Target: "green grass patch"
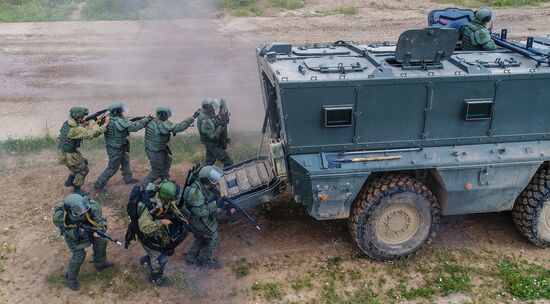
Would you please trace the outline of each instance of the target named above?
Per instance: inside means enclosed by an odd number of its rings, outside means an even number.
[[[133,20],[140,19],[140,11],[148,7],[155,1],[147,0],[87,0],[86,4],[82,10],[81,15],[82,19],[87,20]]]
[[[41,137],[30,137],[21,139],[9,138],[7,140],[0,142],[0,146],[4,153],[11,155],[26,155],[38,152],[45,150],[52,150],[57,148],[58,140],[49,133]]]
[[[276,301],[282,299],[282,297],[281,286],[277,283],[266,283],[254,282],[252,287],[252,291],[255,293],[260,295],[265,299],[269,301]]]
[[[521,299],[528,300],[546,299],[550,301],[550,270],[540,266],[515,260],[508,260],[500,262],[497,266],[502,278],[506,285],[508,292]]]
[[[234,264],[231,266],[232,270],[236,277],[236,278],[240,278],[247,277],[250,273],[254,265],[252,263],[248,262],[243,258],[238,261]]]
[[[26,22],[49,21],[58,21],[67,20],[76,7],[77,3],[82,0],[2,0],[0,3],[0,22]]]
[[[304,7],[305,3],[305,1],[299,0],[270,0],[268,1],[271,6],[276,7],[293,10],[294,9],[298,9]]]
[[[340,7],[336,9],[336,12],[340,14],[349,15],[356,15],[358,12],[358,7],[352,6],[348,6],[350,7]]]
[[[292,289],[296,291],[300,291],[306,289],[311,290],[314,286],[311,280],[311,277],[307,276],[302,276],[304,277],[297,277],[291,280],[290,285]]]
[[[540,3],[549,2],[549,0],[436,0],[433,2],[441,3],[445,3],[454,4],[460,7],[465,7],[476,8],[484,6],[497,7],[516,7],[523,6],[536,5]]]
[[[242,17],[245,16],[260,16],[263,14],[262,10],[258,4],[256,0],[220,0],[218,3],[218,9],[226,9],[230,11],[233,15]]]

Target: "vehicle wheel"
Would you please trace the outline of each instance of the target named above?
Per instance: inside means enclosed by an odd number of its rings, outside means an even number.
[[[439,225],[440,215],[440,207],[431,191],[421,182],[411,177],[404,175],[387,175],[366,186],[355,201],[349,223],[350,231],[355,242],[363,252],[372,258],[382,261],[405,258],[432,241],[436,234]]]
[[[543,248],[550,248],[550,167],[545,163],[537,172],[529,184],[522,192],[516,200],[512,212],[514,222],[519,231],[529,240],[536,245]]]

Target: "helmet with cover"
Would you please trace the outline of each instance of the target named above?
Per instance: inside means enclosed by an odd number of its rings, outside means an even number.
[[[213,184],[217,184],[222,176],[223,176],[223,170],[222,170],[218,167],[214,165],[212,166],[205,166],[199,170],[198,176],[201,181],[205,182],[207,181]]]
[[[64,209],[68,212],[74,217],[79,218],[85,214],[91,207],[90,201],[88,197],[85,197],[79,194],[74,194],[74,193],[65,197],[63,204]]]
[[[492,12],[491,8],[487,7],[481,7],[476,11],[474,15],[475,19],[484,23],[487,23],[491,21],[493,16],[493,12]]]
[[[163,181],[158,187],[158,195],[160,199],[166,202],[168,202],[176,199],[179,193],[179,188],[175,183],[168,181]]]
[[[78,106],[74,106],[76,107],[72,107],[69,112],[71,118],[75,119],[76,120],[80,120],[89,114],[89,110],[87,108]]]

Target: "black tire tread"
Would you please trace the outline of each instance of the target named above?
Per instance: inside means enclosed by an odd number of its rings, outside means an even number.
[[[439,225],[441,210],[436,198],[426,185],[419,181],[409,176],[400,174],[392,174],[383,176],[364,186],[354,204],[348,224],[351,235],[354,241],[365,254],[376,260],[383,261],[403,259],[417,252],[432,242],[436,235]],[[403,255],[395,255],[385,253],[375,248],[373,244],[368,244],[371,246],[361,246],[361,241],[359,233],[360,228],[359,223],[361,215],[364,209],[370,214],[375,210],[371,207],[380,203],[381,199],[387,195],[394,193],[400,191],[409,191],[414,192],[424,197],[430,202],[432,211],[432,225],[427,240],[418,248],[414,251]]]
[[[520,194],[516,200],[512,212],[513,222],[521,234],[531,242],[537,246],[543,248],[550,248],[550,242],[542,240],[538,235],[537,226],[539,216],[544,204],[544,202],[550,198],[550,167],[546,162],[538,170],[524,190]]]

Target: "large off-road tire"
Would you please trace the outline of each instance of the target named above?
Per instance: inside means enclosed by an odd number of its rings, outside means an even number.
[[[513,219],[516,226],[523,236],[536,245],[543,248],[550,248],[550,165],[544,164],[536,173],[529,184],[517,198],[512,211]]]
[[[381,177],[365,186],[354,203],[349,223],[349,229],[354,240],[360,249],[371,258],[383,261],[405,258],[432,241],[436,234],[440,219],[440,207],[435,197],[426,185],[411,177],[404,175],[395,174]]]

